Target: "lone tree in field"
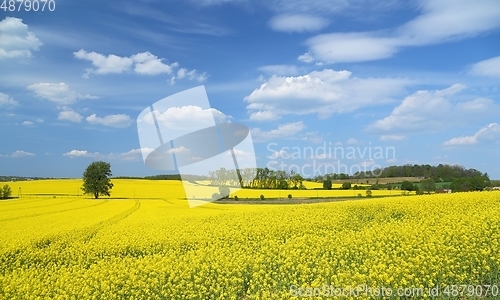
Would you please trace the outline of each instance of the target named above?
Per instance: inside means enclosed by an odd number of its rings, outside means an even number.
[[[0,191],[0,199],[6,199],[10,198],[12,190],[11,189],[9,185],[5,184]]]
[[[344,182],[342,185],[342,189],[346,190],[351,189],[351,183],[349,182]]]
[[[83,175],[83,182],[82,191],[86,194],[92,194],[97,200],[100,195],[110,196],[110,191],[113,187],[113,183],[111,183],[110,175],[112,176],[110,164],[102,161],[98,161],[90,164],[86,169]]]
[[[330,178],[328,176],[327,179],[323,181],[323,189],[327,189],[328,190],[332,189],[332,182]]]
[[[401,188],[399,189],[408,191],[412,191],[414,190],[414,186],[412,182],[406,180],[402,182],[401,187]]]
[[[426,179],[421,181],[421,191],[430,194],[430,193],[435,191],[436,189],[436,185],[433,179]]]

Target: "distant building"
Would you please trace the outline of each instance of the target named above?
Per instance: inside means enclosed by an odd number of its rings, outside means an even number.
[[[492,190],[500,190],[500,187],[493,187]]]
[[[451,189],[443,188],[441,189],[436,189],[436,191],[434,192],[439,193],[451,193],[452,191]]]

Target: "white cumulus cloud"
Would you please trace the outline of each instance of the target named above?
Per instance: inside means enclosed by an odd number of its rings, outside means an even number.
[[[195,128],[197,129],[210,127],[215,125],[214,120],[219,123],[229,121],[232,117],[226,115],[217,109],[211,108],[204,109],[204,108],[194,105],[187,105],[185,106],[179,106],[171,107],[162,112],[156,110],[154,111],[157,121],[161,128],[171,129],[175,131],[180,129]],[[144,122],[147,124],[154,124],[153,116],[150,112],[141,119],[137,121]]]
[[[432,91],[426,90],[420,90],[406,97],[398,106],[394,108],[390,115],[373,123],[367,127],[367,130],[373,132],[388,132],[392,134],[399,132],[413,132],[434,130],[458,124],[474,118],[479,119],[499,111],[499,107],[492,100],[484,98],[478,98],[470,100],[460,101],[454,99],[455,95],[467,87],[461,84],[455,84],[445,89]]]
[[[163,63],[163,59],[160,59],[156,56],[148,52],[140,53],[131,56],[131,58],[135,63],[134,71],[139,74],[144,75],[156,75],[164,73],[168,74],[172,73],[173,68],[179,64],[175,63],[170,65]]]
[[[86,118],[86,121],[90,123],[91,124],[97,124],[112,127],[119,128],[123,128],[127,127],[132,123],[132,119],[127,115],[123,114],[118,114],[108,115],[103,117],[99,117],[95,114],[92,114]]]
[[[58,120],[65,120],[77,123],[82,122],[80,121],[84,118],[80,114],[72,110],[65,110],[58,113]]]
[[[5,106],[17,106],[19,103],[13,99],[13,98],[6,94],[0,92],[0,107]]]
[[[28,31],[28,26],[22,22],[22,19],[11,17],[7,17],[0,22],[0,60],[12,58],[28,58],[32,56],[31,51],[38,51],[42,43],[32,32]]]
[[[174,154],[189,153],[191,151],[190,149],[183,146],[179,147],[178,147],[170,149],[166,152],[169,154]]]
[[[86,157],[93,158],[100,157],[101,155],[100,153],[96,152],[92,153],[85,150],[72,150],[68,152],[63,154],[63,156],[72,157],[70,158],[81,157]]]
[[[453,138],[443,143],[444,146],[458,146],[471,145],[480,143],[491,142],[496,142],[500,141],[500,125],[496,123],[490,123],[490,124],[482,128],[474,134],[469,136],[464,136]]]
[[[175,84],[176,80],[179,79],[183,79],[185,78],[192,81],[194,80],[200,82],[206,81],[208,77],[206,73],[207,72],[200,73],[196,70],[189,70],[185,68],[181,68],[176,72],[178,73],[170,78],[169,82],[171,85]]]
[[[87,79],[90,74],[120,74],[131,70],[137,74],[144,75],[174,74],[169,81],[170,84],[174,84],[176,80],[186,78],[190,80],[195,80],[199,82],[205,81],[208,77],[206,72],[201,73],[196,70],[189,70],[185,68],[181,68],[176,71],[180,64],[176,62],[170,64],[165,63],[165,59],[159,57],[149,52],[143,52],[131,55],[130,57],[120,56],[113,54],[106,55],[95,52],[88,52],[82,49],[73,53],[75,58],[90,61],[95,68],[87,68],[83,76]]]
[[[87,99],[97,99],[97,97],[89,95],[88,94],[84,95],[78,93],[70,89],[70,87],[65,83],[44,83],[42,82],[40,83],[33,84],[27,87],[30,91],[34,92],[36,96],[56,103],[62,105],[73,104],[80,100]]]
[[[28,152],[20,150],[18,150],[14,152],[11,155],[11,157],[18,158],[22,157],[26,157],[35,156],[35,154],[33,153]]]
[[[306,128],[302,121],[298,121],[300,122],[295,122],[284,124],[279,125],[278,128],[267,131],[259,128],[253,128],[251,131],[252,136],[257,140],[266,140],[280,138],[284,138],[296,135]]]
[[[299,56],[298,56],[297,60],[307,63],[310,63],[314,61],[314,59],[310,53],[308,52],[307,52],[303,54]]]
[[[79,59],[91,61],[95,69],[87,69],[85,76],[91,73],[100,74],[121,73],[127,70],[132,66],[133,62],[132,58],[126,57],[122,57],[112,54],[107,56],[94,52],[88,52],[82,49],[78,51],[73,53],[75,57]]]
[[[394,78],[362,78],[352,77],[350,72],[345,70],[339,71],[325,69],[321,71],[314,71],[308,74],[300,76],[273,76],[243,99],[248,103],[247,110],[251,113],[262,111],[272,112],[276,115],[298,114],[296,115],[317,114],[320,118],[325,118],[335,113],[343,113],[353,111],[361,107],[372,106],[393,102],[395,96],[401,94],[405,86],[409,84],[409,80]]]
[[[255,121],[274,121],[281,118],[281,117],[274,112],[272,111],[257,111],[251,113],[249,119]]]
[[[138,161],[142,160],[142,156],[143,152],[146,156],[153,151],[155,150],[151,148],[140,148],[138,149],[133,149],[129,151],[115,154],[116,153],[112,153],[106,156],[110,159],[116,159],[126,161]]]

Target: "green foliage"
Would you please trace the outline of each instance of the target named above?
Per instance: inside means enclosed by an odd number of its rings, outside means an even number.
[[[288,194],[288,199],[292,199],[292,194]]]
[[[366,197],[372,197],[372,192],[369,188],[367,191],[366,189]]]
[[[278,184],[277,188],[280,189],[288,189],[289,186],[287,181],[285,180],[280,180],[278,183]]]
[[[84,194],[89,194],[93,195],[96,200],[102,195],[110,196],[110,192],[113,187],[110,177],[112,176],[110,164],[102,161],[98,161],[92,163],[88,166],[83,174],[83,182],[82,190]]]
[[[480,191],[491,185],[491,183],[488,177],[484,175],[482,176],[477,176],[470,178],[460,178],[456,179],[450,184],[450,188],[455,192],[456,190],[457,192],[464,191]]]
[[[342,185],[342,189],[347,190],[351,188],[351,183],[349,182],[344,182]]]
[[[239,197],[235,195],[234,198],[235,201],[238,201],[239,199]]]
[[[7,199],[11,197],[12,190],[11,189],[9,185],[5,184],[0,191],[0,198],[3,199]]]
[[[412,182],[406,180],[402,182],[401,187],[400,189],[403,190],[408,191],[412,191],[414,190],[414,186]]]
[[[436,189],[436,185],[434,180],[432,179],[424,179],[426,180],[422,180],[420,186],[420,191],[423,193],[428,193],[428,194],[435,191]]]
[[[261,200],[265,200],[265,196],[262,194],[261,193],[260,198]]]
[[[332,181],[329,179],[327,179],[323,181],[323,188],[328,190],[332,189]]]
[[[268,168],[258,168],[254,169],[246,168],[239,171],[241,177],[240,181],[242,186],[247,188],[264,189],[298,189],[305,188],[303,184],[304,179],[301,175],[294,172],[293,170],[289,172],[282,170],[271,170]],[[227,170],[222,168],[211,173],[210,179],[212,185],[228,184],[233,187],[234,183],[231,178],[234,178],[233,170]]]
[[[414,189],[416,193],[416,195],[420,195],[424,194],[423,190],[417,185],[414,185]]]
[[[362,194],[360,193],[359,192],[357,196],[360,198],[362,197]]]

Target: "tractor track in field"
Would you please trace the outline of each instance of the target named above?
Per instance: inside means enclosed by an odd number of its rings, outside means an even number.
[[[98,223],[83,230],[90,231],[92,232],[85,234],[84,238],[83,236],[84,243],[88,243],[102,228],[115,224],[123,220],[139,209],[141,205],[140,201],[136,199],[135,201],[135,205],[119,214],[108,219],[104,221]]]
[[[21,210],[37,208],[42,208],[47,207],[54,206],[71,203],[72,202],[78,201],[81,199],[74,199],[72,200],[63,202],[53,203],[46,205],[33,206],[22,208],[15,208],[6,210],[2,210],[2,212],[7,212]]]
[[[23,199],[27,199],[25,198],[12,198],[14,199],[2,200],[1,199],[0,203],[3,203],[3,201],[6,201],[5,204],[14,205],[25,204],[37,202],[44,201],[48,200],[46,199],[26,200],[20,200]]]
[[[115,224],[123,220],[139,209],[141,205],[139,200],[135,200],[135,204],[130,208],[115,215],[107,219],[86,227],[72,230],[67,232],[56,235],[50,237],[50,241],[51,240],[62,242],[82,241],[87,244],[102,228]],[[52,244],[47,242],[47,238],[45,238],[35,243],[35,245],[41,243]]]
[[[74,242],[80,241],[85,244],[89,243],[96,234],[102,229],[122,221],[140,208],[141,204],[139,200],[135,200],[134,206],[120,213],[98,223],[79,229],[72,230],[64,233],[50,236],[34,241],[29,245],[4,254],[0,258],[0,266],[4,267],[0,269],[0,274],[5,274],[13,270],[8,262],[24,260],[26,264],[38,267],[44,264],[43,260],[37,259],[33,260],[25,258],[33,257],[33,250],[43,257],[43,252],[47,249],[53,247],[62,251],[64,249],[68,247],[72,247]],[[61,264],[66,263],[63,260]]]
[[[164,198],[162,198],[161,201],[163,201],[169,204],[177,206],[181,206],[184,204],[176,203],[175,203]]]
[[[78,210],[93,207],[104,204],[110,201],[111,200],[107,199],[103,201],[95,204],[82,207],[65,209],[64,210],[54,211],[42,213],[35,214],[22,216],[18,217],[2,219],[0,219],[0,222],[16,220],[26,218],[34,217],[38,216],[55,214],[63,212]]]

